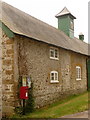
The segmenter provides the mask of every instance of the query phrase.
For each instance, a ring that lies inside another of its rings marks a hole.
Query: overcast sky
[[[88,1],[90,0],[2,0],[4,1],[23,11],[33,16],[34,17],[39,19],[57,28],[58,24],[57,22],[57,18],[55,18],[55,15],[58,13],[66,6],[68,9],[77,19],[75,19],[74,24],[74,29],[75,27],[74,33],[75,31],[75,37],[79,37],[78,36],[81,31],[85,36],[85,41],[88,42]]]

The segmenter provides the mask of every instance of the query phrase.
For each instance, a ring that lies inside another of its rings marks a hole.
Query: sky
[[[61,11],[64,7],[68,7],[67,8],[77,19],[74,20],[74,33],[75,37],[79,38],[78,37],[79,33],[81,33],[81,31],[84,35],[85,36],[84,39],[85,42],[88,42],[88,4],[89,0],[2,0],[7,3],[8,3],[17,8],[23,11],[40,20],[46,23],[48,23],[48,24],[57,28],[58,26],[58,22],[56,17],[55,19],[55,15]]]

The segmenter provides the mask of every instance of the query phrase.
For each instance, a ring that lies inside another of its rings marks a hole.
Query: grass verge
[[[87,110],[88,110],[88,92],[85,92],[85,93],[78,95],[74,95],[69,97],[65,99],[52,104],[49,106],[36,110],[32,113],[28,114],[27,114],[24,116],[20,116],[16,115],[12,117],[15,118],[60,118],[62,116],[76,113],[81,112]]]

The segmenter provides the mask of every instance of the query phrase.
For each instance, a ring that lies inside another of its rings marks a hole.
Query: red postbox
[[[28,86],[23,86],[21,87],[20,88],[20,99],[28,99]]]

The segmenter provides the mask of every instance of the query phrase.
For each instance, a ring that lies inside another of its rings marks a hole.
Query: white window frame
[[[50,74],[50,83],[58,83],[59,82],[58,77],[58,72],[56,71],[51,71]],[[52,74],[54,74],[53,78],[54,76],[54,79],[52,79],[52,78]],[[56,75],[56,76],[55,77],[55,75]],[[56,80],[56,78],[57,78],[57,79]]]
[[[60,60],[59,59],[59,49],[58,48],[50,47],[50,59]],[[55,51],[57,51],[57,58],[55,52]],[[51,56],[51,52],[53,52],[53,56]]]
[[[81,80],[81,67],[80,66],[76,66],[76,80]]]

